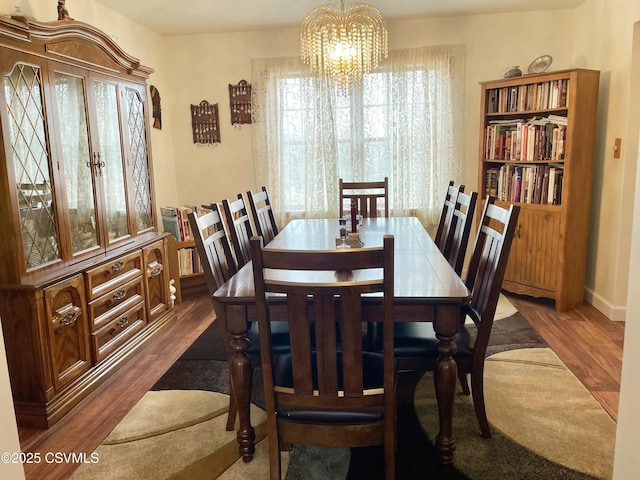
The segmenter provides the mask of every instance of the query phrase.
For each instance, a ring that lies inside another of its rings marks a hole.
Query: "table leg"
[[[454,340],[459,330],[459,307],[455,308],[442,306],[436,308],[436,318],[434,324],[434,329],[439,340],[438,347],[439,356],[434,374],[435,389],[439,413],[440,430],[436,437],[436,446],[439,452],[441,464],[452,464],[454,460],[454,454],[456,446],[456,442],[452,432],[452,426],[453,406],[458,375],[457,370],[457,365],[453,357],[457,351],[457,346]]]
[[[250,343],[247,335],[246,308],[242,306],[226,306],[224,319],[226,327],[230,337],[230,348],[231,356],[229,360],[231,383],[236,402],[239,426],[237,432],[237,439],[239,446],[239,453],[245,463],[252,460],[255,449],[255,431],[251,424],[250,409],[252,386],[252,365],[247,353]]]

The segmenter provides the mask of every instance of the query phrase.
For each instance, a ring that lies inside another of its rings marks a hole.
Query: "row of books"
[[[179,272],[180,276],[190,275],[195,273],[202,272],[203,270],[197,251],[195,247],[190,247],[186,248],[182,248],[178,249],[178,258]]]
[[[210,210],[194,205],[186,205],[188,206],[174,207],[161,207],[161,215],[164,231],[172,233],[176,238],[178,242],[181,242],[193,240],[193,236],[188,219],[188,214],[194,212],[199,216]]]
[[[565,146],[567,123],[567,117],[553,115],[545,117],[535,117],[527,121],[523,120],[513,121],[490,121],[485,131],[485,159],[515,161],[538,161],[543,160],[560,161],[565,159]]]
[[[564,168],[550,165],[538,165],[525,167],[510,165],[503,165],[503,167],[487,169],[486,177],[485,193],[503,201],[527,203],[561,205],[562,191]]]
[[[487,113],[504,113],[566,108],[569,96],[569,86],[568,79],[555,80],[537,83],[491,89],[487,90]]]

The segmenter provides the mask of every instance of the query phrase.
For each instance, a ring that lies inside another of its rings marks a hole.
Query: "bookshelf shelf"
[[[481,110],[478,183],[482,198],[492,194],[502,206],[513,202],[521,207],[520,215],[503,285],[504,289],[517,293],[554,299],[558,311],[574,308],[583,302],[594,147],[600,72],[581,68],[481,82]]]
[[[161,207],[161,213],[164,230],[172,233],[175,254],[174,273],[174,278],[176,289],[176,301],[180,304],[183,290],[194,288],[200,288],[205,285],[204,275],[197,252],[195,242],[193,239],[188,219],[188,214],[195,211],[198,216],[206,209],[191,205],[180,207]]]

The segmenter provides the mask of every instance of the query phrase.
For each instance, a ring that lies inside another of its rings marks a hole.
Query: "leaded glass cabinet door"
[[[136,88],[128,86],[124,88],[124,101],[126,106],[127,146],[131,167],[133,206],[135,211],[137,234],[154,228],[153,215],[153,203],[151,179],[152,178],[147,140],[146,113],[145,106],[144,87]]]
[[[92,82],[95,111],[95,121],[93,125],[93,137],[95,141],[92,160],[94,165],[98,165],[97,170],[102,191],[103,211],[105,215],[106,238],[109,244],[115,243],[119,240],[130,236],[129,214],[126,184],[126,172],[123,153],[122,137],[120,127],[120,114],[118,98],[119,92],[118,85],[107,81],[96,80]]]
[[[21,232],[25,269],[29,271],[60,259],[59,236],[57,225],[55,200],[51,167],[49,146],[46,133],[45,108],[43,89],[43,73],[41,67],[33,64],[16,63],[12,71],[4,77],[4,92],[7,110],[7,125],[9,149],[6,153],[7,158],[13,168]]]
[[[94,181],[101,166],[93,161],[90,153],[85,88],[85,77],[66,72],[54,71],[55,110],[54,117],[56,137],[64,174],[64,197],[69,218],[68,226],[69,230],[71,255],[91,254],[97,250],[100,245],[99,238],[99,218],[97,212]]]

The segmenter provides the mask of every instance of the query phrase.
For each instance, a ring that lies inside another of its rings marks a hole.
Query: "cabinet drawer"
[[[116,317],[134,306],[143,300],[143,277],[140,276],[94,300],[89,303],[90,324],[92,332],[97,330]]]
[[[94,269],[87,271],[87,279],[89,295],[89,301],[93,300],[122,285],[142,274],[142,258],[140,250],[106,263]]]
[[[116,349],[132,337],[146,325],[146,315],[143,301],[129,310],[118,316],[102,328],[91,335],[92,345],[92,353],[96,362],[99,362],[111,354]]]

